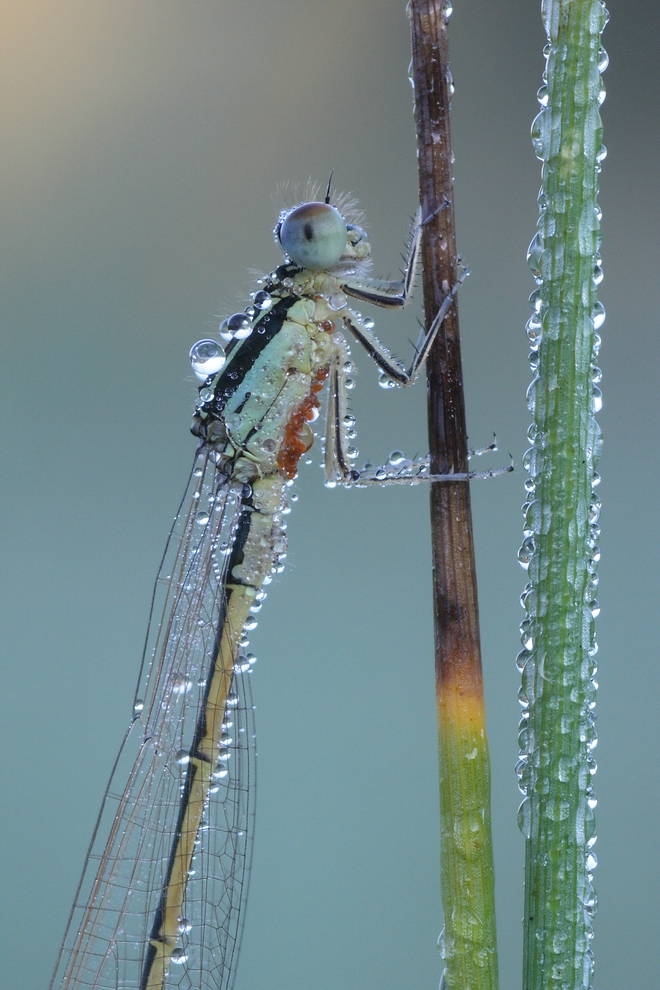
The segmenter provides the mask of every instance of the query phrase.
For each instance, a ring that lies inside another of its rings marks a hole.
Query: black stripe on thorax
[[[285,321],[288,311],[298,300],[299,296],[291,295],[283,298],[257,322],[250,336],[245,339],[232,355],[228,363],[216,381],[214,387],[214,398],[205,410],[210,419],[220,418],[227,401],[237,390],[264,350],[277,334]]]

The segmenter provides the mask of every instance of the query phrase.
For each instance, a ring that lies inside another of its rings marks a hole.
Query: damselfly
[[[409,461],[397,457],[386,468],[354,468],[353,425],[346,398],[352,364],[344,331],[353,335],[379,367],[384,387],[411,384],[424,362],[456,289],[449,292],[433,324],[422,336],[409,369],[402,367],[372,334],[373,322],[349,308],[349,297],[387,308],[404,307],[412,289],[423,227],[418,222],[411,236],[401,281],[369,278],[370,245],[349,204],[339,199],[331,205],[329,188],[324,200],[307,202],[281,214],[274,233],[285,254],[283,263],[259,284],[247,309],[228,318],[220,325],[221,340],[201,340],[190,350],[193,369],[201,383],[191,431],[200,439],[189,482],[169,537],[155,589],[132,720],[110,778],[50,990],[99,990],[184,988],[225,990],[233,983],[249,869],[254,767],[251,754],[254,735],[248,675],[254,658],[245,649],[272,575],[282,570],[286,547],[287,491],[302,455],[312,446],[322,387],[328,385],[325,455],[326,480],[329,485],[401,484],[433,479],[427,458]],[[459,480],[498,473],[451,475]]]

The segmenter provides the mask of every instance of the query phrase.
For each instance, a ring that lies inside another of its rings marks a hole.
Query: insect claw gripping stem
[[[434,210],[430,214],[420,221],[420,226],[426,226],[434,219],[444,210],[449,207],[450,203],[450,199],[444,199],[442,203]]]

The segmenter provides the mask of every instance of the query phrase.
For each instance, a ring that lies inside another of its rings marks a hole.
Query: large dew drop
[[[192,369],[197,378],[202,381],[215,374],[223,367],[226,359],[224,349],[216,340],[204,339],[195,343],[190,351],[190,358]]]

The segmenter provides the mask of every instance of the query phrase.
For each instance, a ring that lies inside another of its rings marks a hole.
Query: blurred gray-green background
[[[153,577],[196,444],[187,431],[195,392],[186,352],[224,316],[245,305],[251,269],[270,270],[279,258],[271,236],[278,183],[327,178],[357,195],[366,210],[377,271],[394,272],[417,194],[405,3],[392,0],[244,0],[6,0],[0,11],[2,263],[2,731],[1,898],[3,943],[0,984],[8,990],[45,990],[114,753],[129,716]],[[258,822],[252,884],[236,990],[436,990],[441,969],[435,944],[441,925],[427,494],[423,489],[352,492],[325,490],[317,463],[300,471],[286,573],[273,585],[252,641],[259,752]],[[611,57],[603,116],[609,154],[602,173],[604,284],[604,429],[599,701],[596,990],[658,986],[658,544],[655,518],[658,484],[658,5],[613,1],[604,43]],[[498,433],[501,463],[510,450],[520,466],[529,418],[523,395],[530,379],[524,328],[533,284],[524,256],[535,228],[539,171],[529,140],[544,45],[537,2],[457,0],[451,26],[458,241],[472,274],[460,295],[469,431],[476,445]],[[524,575],[517,565],[524,472],[473,487],[493,791],[502,987],[520,985],[523,842],[516,825],[517,630]],[[382,460],[396,446],[412,454],[426,449],[423,384],[408,393],[380,391],[374,367],[355,350],[359,373],[353,404],[362,459]],[[414,311],[379,327],[402,355],[417,334]]]

